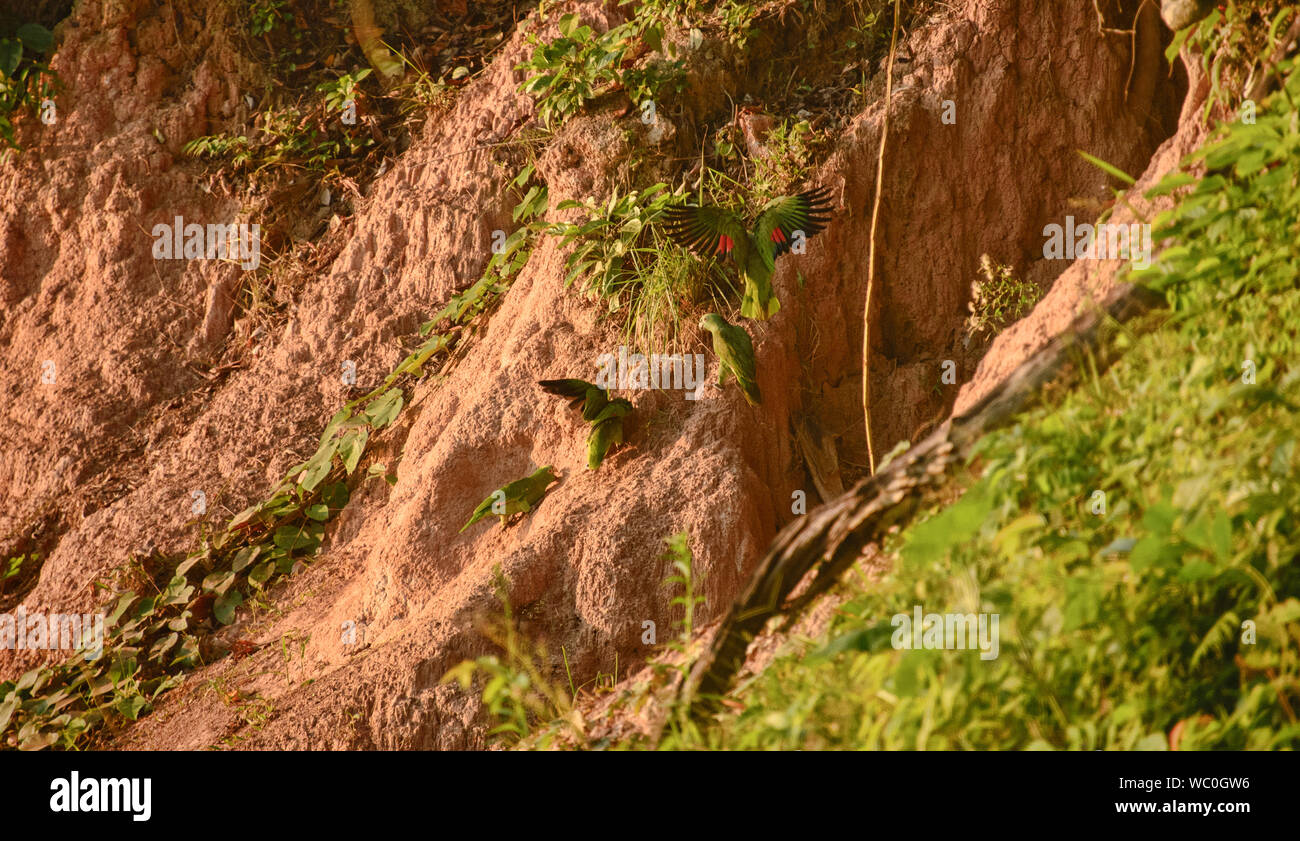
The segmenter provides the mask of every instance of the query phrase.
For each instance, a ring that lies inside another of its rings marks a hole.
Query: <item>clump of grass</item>
[[[679,636],[673,647],[685,653],[692,640],[695,628],[695,608],[705,601],[704,597],[696,594],[693,566],[694,559],[689,544],[689,534],[683,531],[671,535],[664,540],[668,550],[664,556],[671,561],[675,574],[667,579],[666,583],[681,587],[681,593],[673,598],[669,604],[681,606],[683,612],[681,620],[678,624]]]
[[[563,721],[569,722],[575,735],[582,737],[581,719],[574,714],[573,697],[547,677],[549,659],[542,643],[530,643],[519,634],[508,596],[508,586],[498,567],[494,572],[497,597],[503,607],[503,615],[486,623],[483,633],[502,650],[503,656],[489,655],[463,661],[448,671],[442,678],[443,683],[457,682],[463,690],[469,690],[477,684],[484,705],[495,723],[488,735],[510,746],[533,734],[542,725]]]
[[[812,132],[807,120],[780,120],[765,139],[769,154],[756,159],[753,180],[753,190],[766,201],[787,193],[791,187],[802,181],[808,171],[811,159],[810,139]]]
[[[724,296],[723,289],[711,276],[709,265],[671,243],[658,229],[657,221],[667,205],[679,199],[660,182],[642,191],[615,192],[607,202],[568,200],[557,205],[557,209],[581,208],[588,218],[577,223],[555,223],[548,231],[561,237],[561,245],[576,245],[566,258],[566,285],[581,281],[582,291],[606,303],[610,314],[619,313],[629,345],[645,352],[676,352],[683,343],[684,328],[705,306],[715,307]]]
[[[807,176],[813,156],[813,148],[816,138],[807,120],[781,119],[759,140],[765,148],[765,153],[752,158],[746,152],[746,142],[740,127],[736,121],[720,127],[713,136],[713,156],[717,167],[709,166],[704,172],[704,181],[710,192],[723,195],[736,193],[745,195],[755,211],[768,201],[786,194]]]
[[[330,87],[323,97],[324,111],[317,113],[306,111],[296,105],[268,108],[259,114],[255,131],[250,135],[221,134],[199,137],[185,144],[182,152],[195,158],[208,159],[223,159],[234,168],[254,174],[271,168],[292,168],[339,177],[339,161],[373,145],[373,139],[359,132],[351,131],[332,113],[334,104],[342,108],[339,83],[346,79],[351,83],[347,90],[354,91],[358,78],[347,76],[335,82],[326,84]]]
[[[412,129],[412,123],[420,117],[442,113],[449,109],[455,98],[455,89],[452,84],[470,75],[467,67],[457,66],[449,73],[435,79],[421,63],[412,62],[402,51],[393,50],[406,68],[401,80],[394,85],[389,95],[400,103],[399,110],[406,117],[408,130]]]
[[[985,253],[981,256],[980,269],[981,277],[971,283],[971,299],[968,306],[970,313],[966,323],[967,341],[983,342],[991,338],[1007,326],[1028,314],[1041,296],[1041,290],[1035,285],[1016,276],[1012,267],[996,263]]]
[[[717,31],[729,41],[739,47],[743,47],[754,34],[753,23],[760,13],[759,5],[736,0],[716,0],[709,2],[702,0],[620,0],[620,6],[636,5],[636,18],[665,26],[673,26],[683,30],[697,28]]]

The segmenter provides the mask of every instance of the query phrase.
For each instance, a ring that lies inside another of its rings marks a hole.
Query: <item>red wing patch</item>
[[[778,227],[771,232],[771,239],[773,242],[782,243],[786,242],[787,238],[783,231]]]
[[[667,208],[664,212],[665,230],[669,237],[679,245],[702,254],[711,254],[721,257],[734,257],[735,239],[721,232],[714,224],[717,208],[712,208],[713,215],[709,215],[710,210],[690,205],[680,205]],[[735,223],[734,216],[730,221]]]

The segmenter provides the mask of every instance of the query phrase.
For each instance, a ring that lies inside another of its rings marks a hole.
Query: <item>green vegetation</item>
[[[546,749],[563,743],[587,746],[588,739],[580,702],[589,686],[591,695],[610,691],[618,681],[617,661],[612,674],[599,674],[587,684],[574,687],[565,651],[561,651],[570,689],[567,695],[549,679],[549,659],[544,645],[521,638],[507,595],[508,585],[499,568],[494,570],[497,597],[503,608],[502,616],[492,619],[480,630],[501,649],[502,655],[486,655],[459,663],[443,676],[441,683],[455,682],[464,690],[478,693],[493,724],[487,735],[504,745]],[[675,623],[679,634],[664,647],[676,657],[671,665],[664,659],[653,660],[650,665],[661,678],[671,671],[684,677],[693,663],[695,610],[705,599],[696,594],[689,534],[681,531],[664,538],[667,550],[662,558],[671,561],[674,573],[664,583],[681,591],[669,604],[682,607],[682,618]],[[678,711],[668,725],[676,733],[698,734],[696,728]]]
[[[24,108],[36,115],[39,105],[53,95],[55,75],[39,57],[48,54],[53,44],[53,34],[44,27],[35,23],[24,23],[11,32],[0,30],[0,158],[20,149],[12,119],[15,114]]]
[[[1300,644],[1300,533],[1292,515],[1300,506],[1300,369],[1295,369],[1300,298],[1293,257],[1300,216],[1300,137],[1294,130],[1300,78],[1289,65],[1288,94],[1274,96],[1255,125],[1230,124],[1187,163],[1204,163],[1210,175],[1172,175],[1153,194],[1190,188],[1175,210],[1156,219],[1156,238],[1176,241],[1135,278],[1164,293],[1171,307],[1116,339],[1126,355],[1103,375],[1092,371],[1075,390],[1055,389],[1042,406],[980,442],[962,500],[907,530],[891,546],[897,567],[884,581],[857,586],[824,637],[791,650],[737,695],[745,712],[720,716],[699,738],[672,737],[664,744],[780,748],[1160,749],[1177,737],[1179,748],[1293,748],[1299,745]],[[891,618],[920,606],[927,612],[1000,615],[1000,655],[991,661],[970,650],[895,650]]]
[[[1261,107],[1258,122],[1225,125],[1184,165],[1207,173],[1171,175],[1147,195],[1176,194],[1177,207],[1153,220],[1156,241],[1172,241],[1149,268],[1130,276],[1165,296],[1170,307],[1117,332],[1112,340],[1123,357],[1102,373],[1091,356],[1080,361],[1081,382],[1048,388],[1040,405],[981,441],[960,484],[961,499],[908,528],[883,547],[895,566],[881,581],[850,581],[847,601],[817,640],[794,639],[765,671],[733,691],[728,709],[698,728],[674,708],[659,746],[672,748],[1271,749],[1300,747],[1300,565],[1300,533],[1292,513],[1300,508],[1300,373],[1291,362],[1300,354],[1300,292],[1294,264],[1300,188],[1300,78],[1293,59],[1280,68],[1287,87]],[[979,650],[907,650],[893,647],[897,614],[911,616],[918,605],[926,613],[997,614],[998,657],[984,660]],[[972,321],[983,331],[1011,317],[1035,295],[1009,269],[988,261]],[[529,746],[554,744],[559,730],[538,712],[528,720]],[[688,549],[678,535],[670,543],[686,602],[692,601]],[[641,683],[616,705],[638,707],[655,688]],[[645,746],[637,736],[612,747]],[[673,645],[688,656],[687,640]]]
[[[770,153],[755,160],[751,190],[765,202],[784,194],[805,178],[812,161],[812,152],[809,146],[811,131],[809,123],[805,120],[780,120],[765,139]]]
[[[662,26],[640,16],[598,35],[589,25],[580,25],[576,13],[562,15],[558,23],[559,37],[543,44],[533,32],[528,35],[528,41],[535,46],[531,58],[516,68],[531,73],[520,86],[520,90],[536,98],[539,118],[549,128],[576,113],[588,102],[603,93],[621,88],[634,104],[660,97],[660,89],[670,84],[679,87],[682,83],[681,61],[652,60],[637,68],[635,54],[639,51],[659,51],[662,47]]]
[[[694,637],[695,627],[694,617],[696,608],[705,601],[704,597],[696,595],[693,568],[693,554],[689,546],[689,533],[680,531],[664,539],[668,550],[664,557],[671,561],[675,574],[667,579],[667,584],[680,586],[682,594],[671,599],[670,605],[682,607],[683,617],[679,624],[679,638],[671,645],[677,650],[684,653],[688,651]]]
[[[1247,0],[1223,4],[1197,23],[1180,30],[1175,36],[1166,51],[1166,58],[1172,62],[1185,44],[1195,45],[1201,56],[1202,67],[1211,81],[1211,88],[1202,117],[1208,121],[1214,108],[1227,107],[1240,98],[1243,81],[1251,71],[1258,71],[1260,62],[1267,58],[1298,12],[1295,5],[1285,0]]]
[[[453,85],[470,76],[469,68],[459,65],[453,68],[449,74],[435,79],[425,68],[417,65],[400,52],[395,53],[406,68],[401,80],[392,87],[391,96],[396,98],[400,105],[399,110],[409,120],[421,115],[443,112],[448,109],[454,100],[455,92]]]
[[[328,80],[319,84],[316,89],[325,95],[324,103],[327,113],[344,113],[350,103],[354,103],[358,96],[358,84],[371,73],[371,68],[363,68],[354,73],[346,73],[334,80]]]
[[[243,8],[251,38],[243,44],[250,57],[266,67],[275,82],[265,81],[257,108],[249,98],[246,122],[224,126],[225,130],[188,141],[181,151],[194,158],[210,161],[240,176],[264,176],[247,180],[251,192],[273,193],[293,185],[302,185],[304,172],[347,196],[351,185],[370,177],[380,158],[393,152],[420,121],[445,110],[454,98],[453,92],[473,71],[466,65],[449,66],[436,75],[402,51],[416,52],[414,45],[391,45],[375,39],[358,45],[342,26],[303,27],[290,4],[280,0],[255,0]],[[332,4],[319,0],[310,15],[322,14],[334,24],[350,16],[346,2]],[[382,71],[376,75],[372,66],[377,60]]]
[[[663,744],[668,747],[1077,749],[1165,747],[1177,736],[1180,748],[1281,748],[1299,745],[1300,531],[1300,452],[1299,290],[1293,261],[1300,216],[1299,74],[1287,63],[1287,90],[1261,105],[1257,123],[1227,125],[1189,161],[1207,174],[1168,177],[1151,195],[1178,193],[1178,206],[1155,220],[1156,239],[1175,242],[1133,278],[1164,294],[1170,307],[1117,334],[1124,358],[1104,372],[1084,358],[1077,387],[1047,389],[1041,405],[984,438],[961,481],[962,498],[899,533],[884,549],[896,563],[881,581],[849,583],[849,598],[818,640],[795,640],[766,670],[734,692],[736,703],[699,729],[673,709]],[[291,468],[267,496],[199,540],[187,556],[127,560],[135,584],[108,601],[104,657],[91,661],[82,654],[0,684],[0,744],[28,749],[85,747],[138,717],[204,659],[200,642],[316,554],[362,476],[395,479],[384,464],[361,465],[371,444],[392,427],[435,358],[450,363],[472,323],[507,290],[543,233],[569,246],[566,279],[622,315],[637,347],[672,348],[700,302],[724,295],[719,273],[661,237],[656,221],[683,189],[626,184],[605,200],[565,201],[557,209],[583,209],[582,222],[545,224],[548,196],[529,165],[515,178],[517,228],[493,254],[482,276],[420,327],[420,342],[378,386],[342,407],[325,426],[315,454]],[[602,94],[622,89],[635,104],[681,83],[681,63],[658,59],[665,25],[688,26],[706,3],[648,0],[632,21],[600,35],[565,14],[556,41],[535,44],[521,89],[535,97],[543,124],[556,125]],[[262,109],[256,130],[198,138],[185,151],[251,172],[283,167],[337,175],[339,159],[373,151],[371,137],[338,127],[346,103],[366,100],[367,69],[314,83],[315,102]],[[504,621],[488,634],[505,653],[460,663],[444,679],[481,692],[498,738],[512,745],[541,730],[543,746],[563,727],[585,741],[578,699],[584,688],[552,684],[546,651],[521,640],[498,572]],[[766,136],[767,153],[753,156],[733,124],[707,127],[694,190],[725,202],[767,201],[804,177],[818,140],[809,120],[782,118]],[[891,618],[920,605],[926,613],[998,614],[999,656],[985,660],[978,650],[898,650]],[[40,37],[0,37],[0,139],[14,145],[8,114],[45,96],[48,70],[36,61]],[[1204,44],[1217,98],[1226,95],[1220,71],[1259,51],[1248,12],[1234,3],[1178,37]],[[1031,306],[1038,290],[986,258],[972,304],[971,333],[993,332]],[[667,645],[680,659],[655,663],[659,678],[690,670],[697,596],[688,536],[666,538],[681,635]],[[738,42],[749,40],[758,14],[752,5],[726,0],[706,13]],[[855,3],[850,46],[877,44],[888,23],[879,10]],[[267,37],[289,20],[283,0],[253,0],[250,32]],[[271,703],[214,685],[254,728],[270,716]],[[448,86],[422,71],[406,94],[426,106],[443,100]],[[21,555],[0,566],[0,590],[23,569]],[[1289,8],[1271,17],[1270,44],[1287,24]]]
[[[759,13],[759,5],[736,0],[660,0],[621,0],[620,6],[636,6],[636,17],[663,25],[671,25],[685,30],[706,28],[718,30],[729,42],[742,47],[755,32],[751,25]]]
[[[987,255],[981,255],[981,278],[973,282],[971,288],[971,300],[968,305],[971,313],[967,321],[967,334],[975,340],[987,340],[1029,312],[1041,297],[1041,292],[1037,286],[1016,276],[1011,267],[998,264]]]
[[[199,137],[185,144],[182,152],[195,158],[210,159],[226,159],[236,169],[247,169],[253,174],[272,167],[289,166],[337,176],[339,160],[373,145],[373,139],[353,131],[336,118],[314,119],[296,106],[264,110],[258,118],[259,130],[254,136],[223,134]],[[327,89],[324,99],[326,115],[341,109],[342,90],[355,91],[355,83],[369,71],[363,70],[354,77],[346,75],[335,82],[323,83],[319,89]]]
[[[746,138],[742,118],[699,127],[705,151],[698,159],[664,159],[665,150],[641,149],[610,196],[561,203],[557,209],[583,207],[587,218],[551,228],[568,247],[566,284],[580,279],[582,292],[606,302],[610,314],[621,322],[627,342],[641,351],[680,351],[702,313],[716,311],[734,316],[735,282],[711,259],[702,263],[661,235],[657,223],[664,208],[690,190],[698,201],[713,203],[744,216],[753,215],[770,200],[792,192],[806,177],[814,157],[834,136],[827,126],[817,130],[802,112],[800,116],[756,121],[758,136]],[[519,89],[535,98],[541,124],[552,129],[602,95],[621,90],[635,107],[653,99],[656,113],[672,113],[672,95],[683,90],[685,75],[677,44],[683,42],[686,52],[700,48],[706,37],[728,41],[739,54],[762,26],[788,26],[787,12],[808,23],[808,56],[819,60],[847,49],[846,62],[887,43],[892,16],[887,3],[862,0],[834,13],[828,24],[824,7],[806,3],[776,7],[730,0],[623,0],[632,17],[625,23],[599,34],[570,13],[558,18],[558,36],[547,42],[530,33],[533,52],[518,68],[528,74]],[[803,79],[797,56],[793,66],[765,66],[762,71],[784,86],[783,101],[815,91]],[[665,183],[693,166],[683,185],[672,187]],[[909,21],[924,3],[907,3]],[[751,83],[755,91],[772,87]],[[544,21],[549,4],[541,6]]]
[[[768,201],[786,194],[806,177],[813,158],[812,132],[808,121],[783,119],[777,122],[762,140],[765,153],[753,158],[745,153],[745,143],[737,124],[733,123],[720,127],[714,136],[713,151],[720,169],[708,168],[704,179],[708,192],[716,195],[736,191],[750,194],[752,210],[756,210]]]
[[[706,152],[697,159],[665,159],[665,150],[641,149],[610,196],[561,203],[557,209],[583,207],[586,217],[574,223],[559,223],[550,230],[573,248],[567,258],[567,284],[580,279],[583,292],[606,302],[610,315],[620,321],[628,343],[641,351],[680,351],[702,313],[716,311],[734,315],[735,282],[711,258],[702,264],[659,233],[661,212],[689,191],[697,201],[715,204],[744,216],[752,215],[772,199],[789,193],[805,179],[816,153],[830,140],[829,130],[815,130],[805,117],[774,119],[769,128],[760,118],[757,138],[745,137],[741,118],[699,127]],[[529,74],[519,88],[536,98],[541,123],[556,125],[605,92],[624,89],[634,106],[653,98],[657,113],[671,114],[671,101],[662,101],[666,89],[681,89],[683,62],[646,58],[649,52],[677,58],[675,43],[663,35],[670,30],[695,50],[703,43],[704,31],[742,45],[754,34],[752,26],[766,15],[773,26],[777,19],[757,4],[651,0],[635,3],[632,20],[599,36],[570,13],[559,19],[559,37],[543,44],[532,34],[533,56],[518,67]],[[880,11],[856,4],[849,15],[862,27],[883,26]],[[664,176],[686,173],[682,186],[669,187]],[[787,70],[781,80],[788,90],[801,72]]]
[[[255,36],[262,36],[268,34],[278,26],[287,22],[289,17],[286,11],[287,0],[253,0],[249,9],[249,32]]]
[[[546,209],[545,189],[533,186],[515,211],[516,220],[525,223],[499,252],[492,255],[481,279],[457,296],[420,329],[425,339],[375,389],[343,406],[326,425],[315,454],[291,468],[268,497],[239,513],[222,530],[201,535],[197,549],[184,557],[127,561],[139,585],[115,596],[103,607],[105,632],[103,655],[91,660],[83,649],[62,663],[33,669],[14,681],[0,682],[0,744],[25,749],[85,747],[91,732],[139,718],[162,694],[181,683],[184,671],[204,663],[199,644],[211,627],[232,624],[241,605],[258,598],[314,556],[325,538],[325,526],[347,505],[366,446],[394,423],[428,364],[437,355],[449,357],[465,336],[464,328],[506,290],[529,254],[537,217]],[[365,475],[395,480],[383,464],[372,464]],[[528,168],[512,184],[521,189],[532,173]],[[431,333],[443,324],[446,332]]]
[[[508,586],[499,568],[494,570],[497,596],[503,607],[503,616],[482,628],[483,633],[503,650],[504,659],[493,654],[462,662],[443,675],[442,683],[457,682],[465,691],[478,684],[484,705],[495,724],[488,732],[489,738],[511,746],[533,733],[538,722],[566,722],[579,739],[583,734],[580,719],[574,716],[573,701],[578,693],[571,688],[569,695],[548,679],[548,658],[544,647],[520,638],[508,596]]]
[[[713,257],[698,258],[672,241],[664,232],[661,216],[666,209],[689,199],[681,192],[672,193],[661,181],[642,190],[614,190],[605,202],[565,200],[557,205],[557,210],[584,209],[586,218],[581,222],[552,224],[546,232],[561,237],[562,246],[575,246],[566,257],[566,286],[580,280],[583,293],[605,302],[610,313],[620,316],[629,345],[648,352],[674,352],[684,348],[684,338],[702,314],[711,311],[732,312],[737,291],[733,278]],[[774,131],[774,149],[781,150],[742,184],[720,171],[704,165],[699,181],[701,201],[744,215],[762,207],[796,179],[797,169],[788,150],[801,131],[797,129]],[[758,190],[751,193],[746,184],[757,184]]]
[[[10,558],[0,564],[0,597],[4,594],[6,586],[10,580],[18,578],[24,564],[28,559],[28,555],[17,555]],[[32,562],[38,560],[38,556],[34,554],[31,557]]]
[[[264,269],[244,274],[236,298],[242,311],[252,316],[257,328],[274,329],[277,311],[293,297],[293,281],[308,265],[323,257],[318,237],[349,219],[364,187],[405,145],[421,123],[446,112],[454,101],[456,86],[467,78],[479,59],[443,56],[446,67],[408,42],[390,46],[374,38],[369,53],[338,24],[350,15],[347,0],[316,0],[307,7],[283,5],[284,23],[241,44],[248,57],[267,71],[256,97],[249,92],[234,118],[209,135],[192,139],[182,146],[182,154],[209,163],[218,185],[236,185],[237,196],[259,218],[263,231]],[[292,12],[301,12],[331,25],[299,27]],[[496,10],[474,11],[469,22],[482,30]],[[250,6],[242,6],[246,16],[263,7],[267,16],[280,7],[273,3]],[[366,64],[381,56],[388,70],[378,72]],[[256,91],[259,83],[246,79],[246,88]]]
[[[644,190],[623,192],[616,189],[606,202],[568,200],[558,204],[556,209],[582,208],[589,218],[579,223],[554,223],[546,231],[561,238],[561,244],[577,246],[566,256],[566,286],[580,280],[583,292],[606,303],[610,313],[620,313],[627,339],[632,346],[642,349],[676,349],[681,343],[682,325],[692,323],[698,302],[719,303],[729,282],[713,263],[703,263],[675,245],[660,231],[659,218],[666,207],[682,198],[669,193],[665,185],[661,182]]]

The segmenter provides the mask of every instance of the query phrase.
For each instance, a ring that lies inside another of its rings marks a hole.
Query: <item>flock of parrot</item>
[[[751,231],[735,213],[717,206],[679,205],[665,210],[665,232],[676,243],[699,254],[734,259],[744,284],[741,306],[742,318],[765,321],[781,309],[771,283],[777,258],[824,229],[830,218],[829,190],[822,188],[772,200],[762,209]],[[597,471],[610,448],[623,443],[623,421],[635,408],[624,398],[610,399],[604,389],[580,378],[542,380],[537,384],[549,394],[567,398],[587,424],[587,468]],[[752,338],[744,327],[732,324],[716,312],[703,316],[699,327],[712,335],[712,348],[719,361],[718,386],[724,386],[729,375],[733,374],[745,399],[752,406],[761,403]],[[503,528],[513,514],[530,512],[545,495],[550,485],[559,479],[549,465],[497,489],[476,508],[461,532],[488,516],[499,516]]]

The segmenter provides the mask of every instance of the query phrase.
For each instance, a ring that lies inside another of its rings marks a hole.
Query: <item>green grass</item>
[[[626,342],[643,353],[684,351],[684,338],[702,313],[729,306],[726,302],[728,292],[734,293],[733,285],[720,271],[717,263],[699,258],[670,242],[660,229],[657,221],[665,208],[682,197],[670,193],[660,182],[644,190],[615,191],[607,202],[565,200],[556,209],[581,208],[587,218],[577,223],[554,223],[547,232],[560,237],[561,246],[575,245],[566,257],[566,285],[578,282],[583,293],[605,303],[609,313],[620,320]]]
[[[490,655],[464,660],[444,674],[440,683],[458,683],[464,692],[473,689],[480,694],[484,707],[494,724],[487,735],[490,740],[505,745],[513,745],[533,733],[537,721],[577,723],[569,718],[576,693],[570,680],[568,690],[549,678],[549,659],[545,645],[521,637],[508,597],[508,583],[497,566],[494,570],[494,583],[497,597],[503,609],[502,615],[487,622],[478,629],[502,651],[501,656]],[[581,739],[581,724],[572,730]]]
[[[1274,95],[1255,125],[1234,124],[1196,156],[1211,172],[1203,179],[1174,175],[1157,192],[1190,186],[1175,210],[1156,219],[1156,241],[1170,236],[1175,243],[1135,278],[1164,293],[1171,308],[1118,335],[1123,358],[1102,374],[1086,359],[1074,389],[1054,388],[1041,405],[979,443],[960,501],[907,530],[890,545],[896,568],[880,582],[849,584],[849,599],[820,639],[797,641],[763,673],[733,692],[745,711],[723,714],[698,736],[666,738],[666,747],[941,749],[1161,749],[1178,727],[1181,748],[1276,749],[1300,745],[1300,658],[1300,530],[1294,513],[1300,509],[1300,333],[1300,295],[1295,258],[1300,232],[1300,134],[1294,130],[1300,75],[1291,72],[1288,98]],[[969,650],[895,650],[892,617],[918,606],[935,613],[997,613],[1001,653],[990,661]]]
[[[342,110],[342,96],[353,97],[357,80],[365,77],[359,74],[322,84],[325,119],[304,111],[296,106],[265,109],[260,116],[260,126],[254,136],[227,134],[203,136],[190,141],[183,147],[184,154],[201,159],[225,159],[237,169],[246,168],[254,175],[263,170],[276,167],[300,168],[336,178],[340,177],[340,163],[374,145],[373,138],[348,130],[352,128],[331,117],[334,112]]]
[[[1041,291],[1036,285],[1017,276],[1012,267],[998,264],[986,254],[981,257],[980,278],[971,284],[971,300],[968,306],[970,313],[966,326],[967,334],[973,339],[990,339],[1007,326],[1028,314],[1041,297]]]

